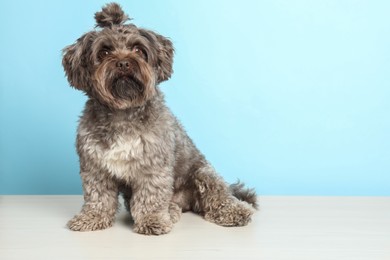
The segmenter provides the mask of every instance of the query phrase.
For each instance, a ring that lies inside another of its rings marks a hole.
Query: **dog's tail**
[[[235,183],[230,185],[229,188],[232,194],[238,199],[242,201],[244,201],[250,204],[253,208],[258,209],[257,196],[257,195],[254,189],[244,188],[245,185],[239,181],[238,181]]]

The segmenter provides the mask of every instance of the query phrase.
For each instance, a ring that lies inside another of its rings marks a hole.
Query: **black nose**
[[[122,69],[122,70],[126,70],[129,69],[130,65],[131,64],[127,61],[125,60],[121,60],[116,63],[116,67]]]

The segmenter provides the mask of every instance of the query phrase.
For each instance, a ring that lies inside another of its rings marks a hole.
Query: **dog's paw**
[[[204,216],[206,220],[222,226],[245,226],[251,221],[251,217],[254,212],[254,210],[249,204],[236,200],[221,203],[220,207],[219,207],[210,211],[206,212]]]
[[[108,228],[112,226],[114,222],[113,218],[92,212],[88,212],[90,213],[81,213],[77,215],[67,223],[68,228],[74,231],[91,231],[100,230]]]
[[[170,232],[173,226],[173,224],[171,220],[169,215],[157,214],[151,214],[144,217],[139,221],[135,223],[134,227],[134,231],[140,234],[149,235],[159,235],[166,234]]]

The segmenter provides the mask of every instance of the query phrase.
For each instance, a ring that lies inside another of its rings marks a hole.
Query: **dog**
[[[88,231],[101,230],[112,226],[119,207],[118,196],[122,194],[126,209],[130,212],[133,222],[133,230],[138,233],[148,235],[159,235],[169,233],[180,218],[182,212],[191,211],[199,214],[209,221],[224,226],[243,226],[249,223],[252,215],[257,207],[257,197],[254,190],[245,188],[243,184],[238,182],[229,186],[217,173],[187,135],[183,127],[167,107],[158,84],[169,79],[172,73],[174,49],[171,41],[166,37],[128,22],[129,18],[118,4],[110,2],[95,14],[96,29],[82,35],[75,43],[64,48],[62,62],[66,76],[71,86],[84,92],[89,97],[78,125],[76,146],[80,162],[80,174],[83,186],[84,202],[80,213],[70,220],[67,225],[73,231]]]

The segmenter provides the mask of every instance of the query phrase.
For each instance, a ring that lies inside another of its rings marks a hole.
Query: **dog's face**
[[[128,19],[118,4],[113,3],[104,7],[102,11],[95,14],[97,25],[103,29],[89,32],[78,39],[76,43],[65,48],[62,62],[69,81],[72,86],[83,91],[89,96],[96,99],[101,103],[114,109],[124,109],[141,105],[154,96],[156,84],[168,79],[172,75],[173,49],[172,43],[166,38],[151,31],[138,28],[132,24],[124,24]]]

